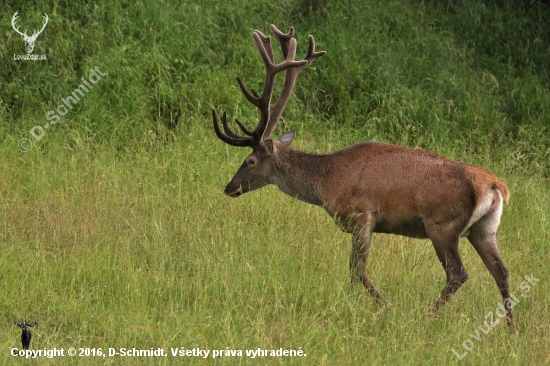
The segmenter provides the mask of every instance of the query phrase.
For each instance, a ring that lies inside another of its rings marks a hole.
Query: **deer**
[[[21,338],[23,349],[26,350],[29,348],[32,336],[30,329],[27,328],[32,327],[33,327],[39,323],[36,320],[29,322],[24,319],[19,320],[15,319],[14,319],[12,324],[16,325],[22,329],[22,333]]]
[[[270,38],[258,30],[253,30],[253,37],[265,67],[265,79],[261,95],[253,89],[248,90],[239,76],[235,78],[246,99],[259,109],[259,121],[253,130],[236,118],[235,122],[243,134],[237,134],[230,128],[225,110],[220,123],[214,108],[212,114],[214,130],[218,138],[231,146],[252,148],[252,152],[246,158],[224,190],[227,196],[235,198],[273,183],[286,194],[304,202],[322,207],[334,219],[341,230],[352,235],[352,248],[349,263],[351,286],[360,281],[380,305],[389,304],[367,274],[366,267],[370,252],[373,233],[395,234],[413,238],[430,239],[446,275],[446,284],[428,314],[435,315],[467,280],[468,276],[459,254],[459,239],[465,236],[475,249],[495,281],[503,298],[509,330],[514,333],[513,299],[509,289],[509,272],[500,256],[497,246],[497,235],[504,202],[508,203],[510,193],[507,185],[486,169],[455,161],[429,151],[379,142],[362,142],[332,153],[322,154],[303,152],[290,147],[295,134],[293,130],[284,133],[274,140],[269,137],[275,129],[293,90],[298,73],[309,66],[313,60],[326,54],[325,51],[316,52],[313,36],[308,36],[308,49],[304,60],[295,60],[297,44],[292,26],[286,35],[272,25],[270,27],[280,46],[284,60],[276,64]],[[278,100],[272,102],[276,76],[285,70],[285,78]]]
[[[43,24],[42,29],[33,31],[32,36],[28,36],[26,32],[19,31],[19,27],[16,26],[16,21],[18,18],[18,11],[16,11],[12,18],[11,23],[12,27],[16,32],[22,36],[24,41],[26,45],[26,50],[28,54],[31,54],[34,48],[35,42],[37,38],[42,32],[45,28],[49,20],[48,15],[44,13],[44,20]]]

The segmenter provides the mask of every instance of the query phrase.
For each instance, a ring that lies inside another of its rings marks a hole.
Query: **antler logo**
[[[19,29],[16,25],[16,21],[18,17],[18,11],[16,11],[12,18],[11,24],[14,30],[22,36],[26,45],[27,54],[31,54],[34,48],[36,39],[41,33],[45,28],[49,20],[48,15],[44,12],[44,22],[41,30],[35,30],[31,37],[27,35],[27,29],[23,32],[19,31]]]
[[[38,324],[39,323],[35,320],[31,322],[27,322],[24,318],[20,320],[14,319],[13,323],[22,329],[22,333],[21,337],[22,345],[25,350],[28,350],[30,344],[31,338],[32,337],[31,332],[28,328],[34,326]]]

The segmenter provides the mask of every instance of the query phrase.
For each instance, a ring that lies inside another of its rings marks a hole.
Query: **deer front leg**
[[[386,305],[387,303],[379,291],[368,277],[366,271],[366,264],[370,253],[373,225],[365,225],[362,229],[353,233],[352,244],[352,249],[350,257],[350,266],[351,280],[350,291],[356,281],[360,281],[370,293],[377,301],[381,305]]]

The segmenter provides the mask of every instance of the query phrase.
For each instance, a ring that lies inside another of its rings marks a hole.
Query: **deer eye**
[[[255,166],[256,162],[257,161],[253,158],[249,158],[247,162],[247,164],[251,167]]]

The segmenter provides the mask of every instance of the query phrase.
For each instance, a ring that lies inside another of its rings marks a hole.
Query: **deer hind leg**
[[[514,319],[512,307],[514,303],[511,297],[509,286],[509,271],[505,266],[498,252],[497,245],[496,234],[484,236],[473,230],[468,237],[468,238],[482,259],[485,265],[495,280],[502,296],[507,313],[506,316],[508,325],[511,331],[515,333]]]
[[[370,251],[372,236],[372,225],[367,225],[361,230],[353,234],[352,243],[352,249],[350,257],[350,264],[351,282],[350,289],[352,288],[355,282],[360,281],[363,285],[377,301],[380,304],[387,304],[380,292],[368,277],[366,271],[366,266]]]
[[[468,278],[468,276],[464,267],[458,250],[459,237],[457,234],[456,238],[448,239],[444,240],[431,238],[437,255],[446,273],[446,284],[433,306],[432,314],[436,314],[439,310],[452,296]]]
[[[509,271],[505,266],[499,254],[497,246],[497,231],[500,221],[500,216],[502,208],[502,201],[499,194],[495,193],[497,196],[488,214],[472,226],[467,237],[483,261],[485,265],[495,280],[498,287],[501,293],[507,313],[507,322],[511,332],[515,332],[514,318],[512,308],[514,303],[511,296],[509,288]]]

